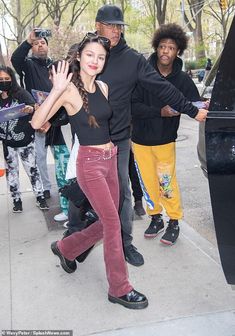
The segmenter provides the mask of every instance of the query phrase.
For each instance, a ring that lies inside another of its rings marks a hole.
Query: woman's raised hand
[[[53,89],[57,91],[60,91],[61,93],[66,90],[72,78],[72,75],[74,74],[70,73],[68,75],[69,68],[69,64],[68,62],[63,60],[64,61],[59,61],[57,66],[57,70],[56,70],[54,65],[52,65],[52,73]]]

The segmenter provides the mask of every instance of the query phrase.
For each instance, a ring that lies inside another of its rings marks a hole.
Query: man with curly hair
[[[143,235],[147,238],[155,238],[160,232],[164,231],[164,222],[162,218],[163,207],[169,217],[168,226],[160,241],[165,244],[169,245],[173,245],[176,241],[179,235],[179,220],[183,215],[180,197],[180,193],[176,177],[175,164],[176,164],[175,149],[175,142],[180,120],[180,113],[174,110],[163,102],[157,97],[138,85],[133,95],[132,104],[132,119],[133,127],[132,136],[133,146],[137,169],[147,205],[147,212],[151,219],[150,224]],[[174,23],[161,25],[155,32],[152,41],[154,52],[150,57],[148,61],[156,70],[161,76],[173,84],[191,102],[199,101],[200,97],[197,89],[194,83],[188,74],[182,71],[182,60],[177,56],[181,56],[187,47],[187,38],[186,34],[180,26]]]

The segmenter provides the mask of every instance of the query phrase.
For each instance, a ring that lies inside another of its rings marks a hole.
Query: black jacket
[[[132,123],[133,127],[132,132],[132,141],[138,144],[152,146],[166,144],[172,142],[174,142],[177,137],[177,132],[180,120],[180,116],[170,117],[161,117],[161,108],[166,105],[164,101],[160,100],[158,96],[152,94],[140,86],[139,84],[135,90],[132,97]],[[200,97],[196,86],[188,74],[182,71],[182,60],[177,57],[173,64],[173,72],[164,78],[173,84],[188,100],[193,102],[200,100]],[[149,63],[154,67],[160,75],[160,73],[157,67],[157,56],[154,52],[149,59]],[[173,107],[168,100],[167,104]],[[181,112],[180,108],[175,110]]]
[[[41,59],[33,56],[28,58],[28,54],[32,46],[25,40],[13,53],[11,59],[12,64],[20,77],[21,85],[26,87],[27,91],[31,93],[31,89],[34,89],[43,91],[50,92],[52,85],[51,81],[49,79],[48,67],[53,61],[49,58],[45,59]],[[64,138],[60,127],[55,127],[52,125],[46,135],[46,145],[60,145],[65,144]]]
[[[29,122],[33,115],[26,113],[25,117],[14,119],[0,123],[0,138],[6,146],[13,147],[23,147],[28,145],[34,138],[34,130]],[[31,95],[27,91],[22,88],[21,87],[14,96],[7,99],[8,106],[5,105],[6,102],[0,98],[0,104],[1,108],[13,106],[15,104],[26,103],[24,104],[33,106],[35,103]]]
[[[128,46],[123,38],[121,38],[117,46],[112,48],[105,68],[103,72],[98,78],[107,83],[109,87],[109,101],[113,111],[113,114],[110,121],[111,138],[115,141],[126,139],[130,137],[131,109],[131,95],[137,83],[165,102],[165,105],[169,104],[175,109],[187,114],[193,118],[197,115],[198,109],[190,104],[177,90],[177,89],[164,79],[160,77],[158,73],[153,68],[146,60],[143,56]]]

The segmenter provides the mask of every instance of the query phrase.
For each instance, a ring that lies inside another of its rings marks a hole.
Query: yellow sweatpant
[[[136,166],[144,196],[147,204],[147,214],[152,215],[161,213],[164,208],[170,219],[181,219],[183,215],[179,188],[176,177],[175,164],[175,142],[163,145],[149,146],[140,145],[133,143],[133,148]]]

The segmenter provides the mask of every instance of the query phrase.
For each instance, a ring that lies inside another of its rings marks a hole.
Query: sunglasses
[[[103,36],[97,35],[97,34],[92,32],[88,32],[83,39],[80,45],[81,45],[86,41],[88,40],[92,42],[94,41],[95,43],[96,41],[101,43],[104,46],[109,48],[110,47],[110,43],[111,43],[109,39]]]
[[[109,23],[101,22],[103,25],[107,27],[107,29],[112,30],[116,29],[118,30],[123,31],[124,27],[124,25],[122,24],[113,24]]]

